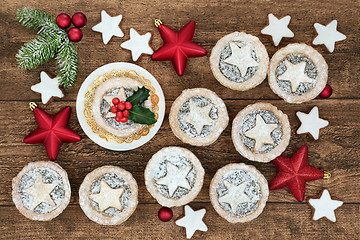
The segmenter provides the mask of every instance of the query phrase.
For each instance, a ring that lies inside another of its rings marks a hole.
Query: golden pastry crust
[[[287,115],[285,114],[274,106],[268,103],[260,103],[262,102],[249,105],[239,112],[233,121],[232,130],[232,139],[235,147],[238,152],[244,157],[250,160],[261,162],[269,162],[277,157],[283,153],[288,145],[290,140],[291,132],[290,124]],[[271,112],[278,118],[280,122],[282,127],[282,131],[281,140],[280,144],[270,151],[265,153],[258,153],[254,152],[245,145],[240,134],[244,118],[250,113],[257,110],[267,110]]]
[[[71,190],[70,185],[66,171],[59,165],[53,162],[47,161],[38,161],[36,162],[32,162],[25,166],[12,181],[12,198],[15,205],[22,215],[32,220],[43,221],[47,221],[51,220],[59,215],[66,208],[70,201],[71,194]],[[37,213],[28,209],[24,206],[20,197],[19,189],[19,185],[21,181],[23,176],[29,172],[39,168],[47,168],[52,170],[56,172],[62,178],[64,191],[64,197],[59,205],[55,209],[48,213]]]
[[[268,77],[270,87],[273,91],[276,94],[287,102],[292,103],[300,103],[304,102],[309,101],[317,97],[322,91],[325,87],[327,82],[328,76],[328,66],[325,60],[321,54],[313,48],[303,43],[297,43],[293,44],[290,44],[276,52],[271,59],[269,68]],[[279,64],[281,62],[289,55],[296,54],[302,55],[309,59],[315,66],[317,70],[317,74],[315,86],[311,89],[301,95],[296,95],[288,93],[279,87],[278,83],[278,79],[276,75],[276,71]]]
[[[255,87],[263,82],[266,77],[268,69],[269,63],[269,59],[267,51],[265,47],[258,38],[252,35],[241,32],[235,32],[225,36],[218,41],[215,46],[212,50],[211,55],[209,60],[211,69],[216,79],[224,86],[229,88],[233,90],[246,91]],[[259,59],[258,65],[255,74],[249,79],[245,81],[241,82],[235,82],[230,80],[224,76],[219,67],[220,57],[223,50],[231,41],[237,41],[250,43],[254,48],[256,52]]]
[[[219,169],[214,176],[211,181],[209,191],[210,199],[213,206],[217,213],[222,217],[231,223],[238,223],[247,222],[252,220],[258,217],[262,212],[265,206],[268,199],[269,194],[268,183],[264,176],[253,166],[242,163],[236,163],[234,164],[229,164]],[[217,188],[219,183],[224,175],[229,172],[234,170],[242,170],[250,173],[257,179],[257,183],[260,185],[261,191],[261,196],[260,200],[256,209],[249,214],[241,217],[231,215],[226,211],[222,208],[219,202],[219,198],[217,192]]]
[[[186,204],[194,200],[200,191],[203,185],[203,181],[205,172],[199,160],[192,152],[187,149],[179,147],[165,147],[160,150],[154,154],[147,164],[144,174],[145,178],[145,184],[147,189],[150,193],[157,201],[160,205],[168,207],[181,206]],[[166,157],[174,153],[182,156],[186,158],[186,160],[192,164],[192,169],[195,169],[196,175],[195,182],[190,191],[177,199],[168,198],[159,192],[156,187],[156,183],[154,179],[154,172],[159,165]]]
[[[138,188],[136,180],[133,177],[131,173],[119,167],[115,166],[103,166],[98,168],[87,174],[82,183],[79,190],[79,203],[86,216],[91,220],[99,224],[106,225],[118,225],[124,222],[133,214],[136,209],[138,202]],[[101,212],[97,211],[92,205],[90,201],[90,190],[92,185],[95,180],[104,175],[109,173],[113,173],[121,177],[131,189],[131,198],[129,201],[127,208],[117,215],[112,217],[105,215]]]
[[[196,146],[206,146],[211,144],[216,141],[221,134],[223,130],[227,127],[229,120],[228,114],[225,103],[223,101],[216,93],[208,89],[202,88],[195,88],[183,90],[182,94],[175,100],[171,107],[169,116],[169,120],[170,126],[175,136],[177,137],[185,143]],[[207,135],[203,137],[201,136],[192,137],[188,135],[181,129],[179,125],[178,114],[181,108],[185,102],[191,98],[197,96],[201,96],[211,100],[214,105],[217,109],[218,117],[216,120],[216,124],[213,130]]]

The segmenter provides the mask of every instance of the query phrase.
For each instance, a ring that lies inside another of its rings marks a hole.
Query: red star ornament
[[[158,27],[161,36],[165,44],[157,50],[152,56],[152,59],[156,61],[172,60],[173,65],[178,75],[181,76],[184,74],[186,67],[188,58],[195,57],[199,57],[207,55],[207,50],[192,41],[195,30],[195,22],[191,21],[187,24],[178,32],[176,32],[167,26],[162,24],[161,20],[155,19],[155,26]]]
[[[290,158],[281,155],[272,161],[274,163],[279,172],[274,179],[270,182],[269,186],[270,190],[276,190],[288,187],[291,191],[297,201],[301,202],[304,200],[305,192],[305,182],[316,180],[324,177],[324,172],[308,165],[308,146],[304,145]]]
[[[36,107],[33,103],[30,107],[33,111],[38,127],[24,138],[24,143],[31,144],[35,144],[44,143],[49,159],[52,160],[56,159],[61,145],[64,142],[76,142],[81,140],[81,136],[67,126],[69,120],[71,109],[69,106],[64,108],[60,111],[54,116],[52,116],[44,111]]]

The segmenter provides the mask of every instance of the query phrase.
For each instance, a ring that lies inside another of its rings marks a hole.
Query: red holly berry
[[[124,112],[119,111],[117,113],[116,111],[116,116],[120,118],[122,118],[124,116],[123,113]]]
[[[116,113],[118,110],[116,106],[111,106],[110,110],[112,113]]]
[[[128,121],[128,118],[126,117],[122,117],[121,119],[120,117],[120,122],[124,123]]]
[[[125,109],[125,104],[121,102],[117,105],[117,108],[122,111]]]
[[[113,98],[112,103],[115,105],[119,104],[120,101],[119,98]]]
[[[125,104],[125,108],[129,110],[132,108],[132,104],[130,102],[126,102]]]
[[[75,13],[72,17],[72,21],[74,25],[80,28],[81,27],[85,26],[87,22],[87,18],[86,17],[83,13],[79,12]]]
[[[59,14],[56,18],[56,22],[58,26],[62,28],[66,28],[70,26],[71,22],[70,16],[64,13]]]
[[[82,39],[83,35],[82,31],[78,28],[74,27],[75,28],[71,28],[68,32],[68,36],[71,41],[76,42],[80,41]]]
[[[158,212],[158,216],[161,221],[166,222],[172,219],[173,215],[173,213],[171,209],[167,207],[163,207],[161,208],[160,208]]]
[[[117,122],[121,122],[121,118],[116,116],[115,119]]]
[[[128,117],[130,114],[131,113],[127,110],[124,110],[122,113],[124,117]]]

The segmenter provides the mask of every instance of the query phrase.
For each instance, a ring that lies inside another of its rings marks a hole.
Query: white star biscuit
[[[202,209],[195,211],[189,206],[187,205],[184,207],[185,211],[185,216],[176,221],[175,224],[179,226],[184,227],[186,230],[186,238],[189,239],[192,237],[196,230],[203,231],[207,231],[208,229],[204,222],[202,220],[206,212],[206,209]]]
[[[322,193],[320,198],[319,199],[309,198],[308,202],[314,209],[313,220],[319,220],[319,219],[324,217],[333,222],[336,222],[335,209],[336,209],[343,205],[343,202],[338,200],[332,200],[328,190],[326,188]]]
[[[241,48],[233,42],[229,42],[230,47],[232,52],[231,56],[225,59],[224,62],[229,64],[234,65],[238,68],[243,78],[246,74],[247,70],[250,67],[254,67],[258,66],[258,62],[257,62],[253,59],[251,55],[252,53],[252,48],[250,44],[246,44],[246,45],[241,47]]]
[[[224,184],[227,189],[227,194],[219,198],[219,202],[223,203],[227,203],[230,205],[232,212],[234,212],[235,213],[237,208],[239,204],[244,203],[250,202],[251,200],[247,194],[245,192],[248,182],[245,181],[238,185],[237,186],[226,180],[225,179]]]
[[[254,151],[257,152],[261,149],[264,144],[267,144],[274,145],[274,141],[271,136],[271,132],[278,127],[278,124],[266,124],[264,120],[261,116],[261,115],[257,114],[256,117],[256,122],[254,127],[244,133],[245,136],[255,140],[255,142]]]
[[[301,126],[297,129],[297,134],[300,134],[309,133],[316,141],[319,137],[319,130],[324,127],[328,126],[329,122],[326,120],[319,118],[319,110],[317,106],[316,106],[312,108],[312,109],[308,114],[301,112],[296,112],[296,114],[299,119],[301,123]]]
[[[31,86],[31,90],[33,91],[41,94],[41,99],[43,104],[47,104],[53,97],[61,98],[65,96],[59,87],[59,77],[51,78],[50,78],[46,72],[42,71],[40,75],[41,82],[37,84]]]
[[[90,199],[98,203],[99,207],[99,211],[101,212],[111,207],[115,208],[121,211],[122,211],[123,207],[122,207],[120,198],[125,191],[125,187],[121,187],[116,189],[111,188],[104,180],[101,180],[100,185],[100,192],[95,194],[90,194]]]
[[[291,91],[294,92],[296,91],[300,84],[301,83],[312,83],[313,81],[305,72],[306,62],[301,62],[297,64],[292,63],[286,59],[284,63],[286,67],[286,70],[282,75],[278,76],[278,80],[289,81],[291,86]]]
[[[56,183],[47,184],[43,182],[42,177],[39,172],[37,173],[34,184],[28,188],[24,189],[23,192],[31,196],[31,204],[30,209],[33,210],[41,203],[45,203],[51,206],[56,206],[56,205],[50,195],[50,194],[54,189],[57,185]]]
[[[165,176],[157,180],[156,183],[158,184],[167,186],[169,191],[169,196],[172,197],[178,187],[182,187],[189,190],[191,189],[191,187],[186,177],[189,173],[192,168],[192,164],[182,168],[179,168],[167,160],[166,165],[167,172]]]
[[[184,121],[193,125],[197,133],[200,135],[204,126],[206,125],[210,126],[214,124],[214,120],[211,119],[209,114],[213,106],[213,104],[209,104],[203,107],[199,107],[191,100],[190,99],[189,106],[189,113],[185,116]]]
[[[146,54],[150,55],[153,54],[153,51],[149,44],[149,42],[151,38],[151,33],[149,32],[143,35],[140,35],[135,29],[131,28],[130,31],[130,39],[124,42],[120,45],[123,48],[131,51],[132,55],[132,60],[136,62],[141,55],[142,54]]]
[[[286,16],[280,19],[276,18],[271,12],[268,16],[268,20],[269,24],[264,28],[261,31],[262,34],[269,35],[272,37],[273,42],[275,46],[278,46],[283,37],[291,38],[294,37],[294,33],[288,28],[291,18],[290,16]]]
[[[335,42],[345,40],[346,36],[338,31],[337,30],[337,20],[334,20],[325,26],[321,24],[317,23],[314,24],[314,27],[318,35],[316,37],[313,41],[312,44],[317,45],[324,44],[328,50],[331,54],[334,50],[335,46]]]
[[[122,37],[125,35],[124,34],[120,28],[119,25],[122,19],[122,15],[117,15],[119,16],[112,17],[108,14],[107,14],[105,10],[101,10],[101,22],[96,25],[92,27],[92,30],[97,32],[101,32],[102,34],[103,43],[106,44],[109,42],[113,35],[114,36],[118,37]]]

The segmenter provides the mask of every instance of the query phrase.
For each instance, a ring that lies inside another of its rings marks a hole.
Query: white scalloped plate
[[[78,120],[83,130],[88,137],[97,144],[105,148],[116,151],[125,151],[134,149],[139,147],[151,140],[160,128],[164,118],[165,112],[165,100],[163,92],[161,87],[157,80],[148,71],[141,67],[137,65],[131,63],[121,62],[114,62],[102,66],[93,71],[85,80],[80,88],[77,96],[76,107],[76,111]],[[149,134],[140,138],[139,140],[136,140],[130,143],[118,143],[110,141],[106,141],[105,139],[101,138],[96,134],[92,132],[91,127],[87,123],[86,119],[83,114],[84,110],[84,101],[85,95],[88,90],[89,85],[93,82],[95,78],[102,75],[107,72],[108,72],[114,69],[124,69],[128,71],[133,70],[142,75],[147,79],[151,81],[153,87],[154,87],[159,98],[159,110],[158,112],[159,116],[157,121],[153,127],[150,130]]]

